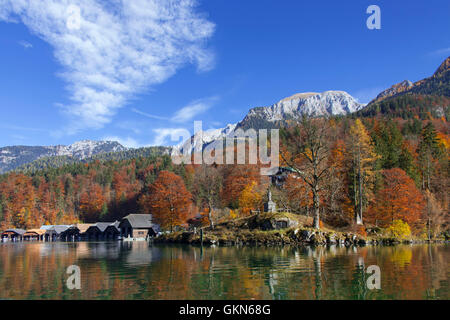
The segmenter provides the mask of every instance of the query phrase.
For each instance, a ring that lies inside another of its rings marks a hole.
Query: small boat
[[[140,237],[135,238],[133,237],[125,237],[124,236],[123,241],[146,241],[146,238]]]

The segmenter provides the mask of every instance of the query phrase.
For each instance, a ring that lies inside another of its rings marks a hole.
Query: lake
[[[449,299],[449,267],[450,251],[449,244],[349,247],[284,247],[280,248],[262,247],[199,247],[175,245],[154,245],[143,242],[23,242],[21,243],[0,243],[0,299],[7,299]],[[68,289],[66,281],[72,275],[65,273],[70,265],[80,266],[81,289]],[[371,274],[366,272],[369,265],[378,265],[381,275],[381,289],[369,289],[366,283]]]

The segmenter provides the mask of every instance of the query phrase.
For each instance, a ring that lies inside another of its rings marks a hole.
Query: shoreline
[[[445,239],[440,239],[426,240],[414,238],[408,239],[398,239],[381,234],[365,236],[351,231],[345,232],[324,228],[318,230],[304,225],[305,221],[301,221],[302,217],[296,215],[283,213],[278,214],[261,214],[230,221],[220,223],[213,228],[209,227],[205,227],[195,231],[179,231],[161,235],[152,240],[156,243],[171,243],[195,245],[245,246],[282,246],[286,245],[305,246],[328,246],[332,245],[347,246],[413,244],[442,243],[448,243],[449,241]],[[283,221],[285,228],[278,228]]]
[[[348,238],[332,241],[328,240],[322,241],[314,239],[309,240],[294,238],[287,238],[283,236],[274,235],[268,235],[264,238],[259,235],[244,241],[239,239],[233,240],[212,236],[210,236],[205,232],[203,241],[201,241],[200,236],[193,233],[195,232],[175,232],[168,235],[164,235],[153,239],[153,243],[158,244],[179,244],[197,246],[201,245],[210,246],[246,246],[250,247],[259,246],[265,246],[270,247],[277,246],[321,246],[325,247],[330,246],[344,246],[348,247],[353,246],[387,246],[404,245],[445,244],[450,243],[450,240],[402,240],[390,238],[365,239],[356,237],[355,241]]]

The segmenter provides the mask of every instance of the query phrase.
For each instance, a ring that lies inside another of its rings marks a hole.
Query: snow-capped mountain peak
[[[12,170],[22,165],[44,157],[67,156],[80,160],[99,154],[113,152],[123,151],[128,150],[116,141],[102,141],[82,140],[66,146],[65,145],[47,146],[9,146],[0,148],[0,173]]]
[[[65,147],[66,153],[73,156],[83,159],[89,157],[95,154],[102,153],[104,150],[108,152],[114,152],[123,151],[127,149],[121,145],[117,142],[113,141],[98,141],[86,140],[82,140],[74,143],[70,145]]]
[[[202,147],[209,144],[214,141],[218,140],[227,136],[233,133],[235,129],[237,124],[228,124],[226,127],[217,129],[202,130],[196,133],[189,139],[173,147],[174,150],[183,154],[183,150],[189,150],[189,152],[197,148],[200,141]]]
[[[205,131],[201,132],[202,138],[202,148],[218,140],[223,139],[229,136],[234,136],[236,129],[240,128],[245,130],[251,128],[255,129],[270,128],[277,122],[293,119],[300,119],[302,115],[307,115],[315,117],[330,115],[344,115],[355,112],[365,107],[365,104],[358,103],[351,95],[344,91],[327,91],[320,93],[314,92],[298,93],[283,99],[271,106],[265,107],[257,107],[250,110],[244,119],[236,124],[229,124],[224,128]],[[190,139],[174,147],[177,152],[183,152],[183,150],[194,150],[200,141],[199,132],[194,135]]]
[[[202,132],[202,138],[205,143],[208,143],[219,138],[223,136],[226,136],[235,130],[236,126],[236,124],[228,124],[226,127],[217,129],[213,129],[207,130]]]
[[[303,115],[307,115],[315,117],[327,115],[345,115],[359,110],[366,105],[358,103],[351,95],[344,91],[326,91],[321,93],[311,92],[303,93],[299,93],[283,99],[271,106],[267,107],[254,108],[249,111],[248,117],[257,116],[267,121],[277,121],[286,120],[292,118],[299,118]]]

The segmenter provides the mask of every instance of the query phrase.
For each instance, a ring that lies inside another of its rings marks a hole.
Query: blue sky
[[[193,120],[203,120],[203,129],[218,128],[240,121],[251,107],[267,106],[295,93],[312,91],[345,90],[362,102],[367,102],[382,90],[405,79],[415,81],[430,76],[444,59],[450,55],[450,2],[445,0],[411,1],[402,0],[392,1],[277,1],[271,0],[249,1],[225,0],[181,1],[135,0],[131,1],[75,0],[44,0],[40,1],[0,0],[0,146],[69,144],[82,139],[100,140],[104,139],[117,140],[130,147],[172,143],[169,134],[181,129],[193,130]],[[381,30],[369,30],[366,26],[366,8],[373,3],[381,8]],[[80,20],[77,28],[69,28],[68,19],[74,17],[74,6],[80,8]]]

